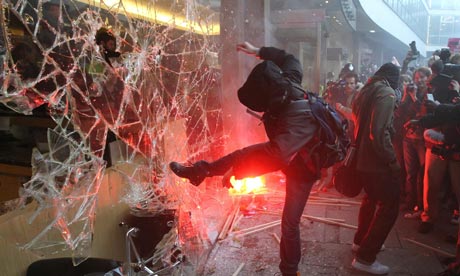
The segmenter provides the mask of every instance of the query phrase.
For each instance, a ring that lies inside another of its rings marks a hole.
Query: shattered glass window
[[[160,214],[174,209],[174,223],[171,230],[158,245],[153,262],[163,261],[172,266],[179,247],[195,267],[204,261],[205,250],[216,235],[207,209],[200,209],[200,202],[205,195],[215,202],[214,208],[224,208],[226,198],[206,194],[204,190],[172,178],[167,168],[170,160],[196,161],[206,156],[219,156],[222,150],[222,119],[219,98],[220,72],[218,54],[219,17],[213,11],[191,0],[177,1],[117,0],[86,1],[4,0],[1,4],[1,33],[0,38],[1,78],[2,84],[0,102],[14,112],[30,116],[40,111],[53,120],[57,127],[46,129],[47,147],[34,148],[31,159],[32,177],[23,186],[21,196],[26,201],[32,199],[33,213],[27,219],[27,223],[34,225],[34,232],[17,240],[21,247],[46,257],[70,249],[76,265],[90,255],[99,189],[109,162],[113,161],[112,169],[121,174],[127,187],[120,202],[128,205],[132,214],[140,216]],[[118,160],[110,160],[104,157],[113,145],[121,152]],[[115,39],[111,42],[102,41],[98,35]],[[125,164],[131,165],[131,170],[120,169]]]

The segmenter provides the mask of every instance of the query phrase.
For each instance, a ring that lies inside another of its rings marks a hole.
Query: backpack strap
[[[360,111],[360,112],[359,116],[364,118],[357,127],[358,127],[358,130],[355,142],[354,143],[356,148],[358,148],[361,141],[363,131],[362,130],[369,122],[369,120],[371,116],[370,112],[371,112],[373,106],[372,99],[376,93],[376,90],[372,91],[371,91],[365,100],[363,104],[363,108]],[[363,96],[365,95],[360,95]]]
[[[348,159],[348,157],[351,149],[355,147],[356,153],[351,161],[351,166],[354,168],[358,167],[357,166],[357,153],[359,149],[359,145],[361,141],[363,133],[363,128],[367,126],[370,121],[372,106],[373,108],[373,104],[372,100],[376,93],[376,89],[372,91],[369,91],[366,99],[364,99],[363,104],[362,102],[363,107],[360,111],[360,112],[359,116],[364,118],[357,127],[358,127],[356,138],[354,142],[348,151],[346,159]],[[360,95],[363,96],[365,95]]]
[[[299,98],[308,99],[308,95],[307,91],[303,89],[303,88],[299,83],[295,82],[292,81],[288,79],[289,82],[292,88],[293,87],[297,92],[298,90],[298,94],[296,95],[292,95],[292,92],[289,96],[291,100],[298,100]]]

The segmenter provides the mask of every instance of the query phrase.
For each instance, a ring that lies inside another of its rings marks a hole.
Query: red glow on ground
[[[229,189],[229,194],[231,195],[252,194],[258,194],[265,193],[267,190],[265,184],[265,177],[246,178],[239,180],[234,180],[236,179],[232,176],[230,180],[231,183],[233,187]]]

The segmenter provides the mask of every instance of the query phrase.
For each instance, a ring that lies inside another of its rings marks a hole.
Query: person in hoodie
[[[235,151],[222,157],[214,162],[200,161],[188,166],[175,162],[170,163],[170,168],[177,176],[188,179],[194,185],[198,186],[206,177],[219,176],[224,176],[223,184],[228,184],[227,179],[233,176],[237,179],[256,176],[280,170],[286,175],[286,194],[282,217],[281,230],[280,255],[281,261],[279,267],[283,276],[299,276],[298,267],[301,257],[300,220],[312,187],[318,176],[318,169],[311,158],[305,160],[300,153],[315,136],[318,125],[312,113],[309,102],[305,97],[304,92],[294,87],[292,83],[300,85],[302,80],[302,68],[298,59],[282,50],[272,47],[265,47],[257,48],[246,42],[237,46],[237,50],[260,58],[265,61],[255,66],[241,89],[257,89],[257,83],[263,81],[271,82],[271,80],[258,78],[260,71],[264,72],[268,62],[274,62],[280,69],[275,77],[284,79],[285,85],[282,90],[277,89],[276,92],[289,90],[289,101],[284,105],[270,107],[265,111],[262,119],[269,141],[249,146]],[[276,102],[277,95],[269,95],[268,103]]]
[[[399,212],[400,169],[391,140],[393,129],[393,116],[397,98],[395,92],[398,86],[400,74],[399,68],[391,63],[383,64],[363,88],[353,104],[352,109],[355,130],[354,134],[356,139],[358,131],[362,132],[359,141],[357,140],[358,149],[356,157],[358,176],[363,185],[365,193],[360,208],[358,222],[358,228],[355,234],[352,249],[356,254],[352,264],[353,268],[373,274],[385,274],[389,273],[389,267],[378,262],[376,258],[396,220]]]

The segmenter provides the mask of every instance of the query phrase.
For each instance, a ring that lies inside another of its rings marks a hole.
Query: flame
[[[247,178],[242,179],[240,180],[236,180],[233,175],[230,180],[231,183],[233,187],[229,189],[229,194],[231,195],[248,194],[252,193],[254,194],[258,194],[262,193],[266,191],[265,180],[263,177]]]

